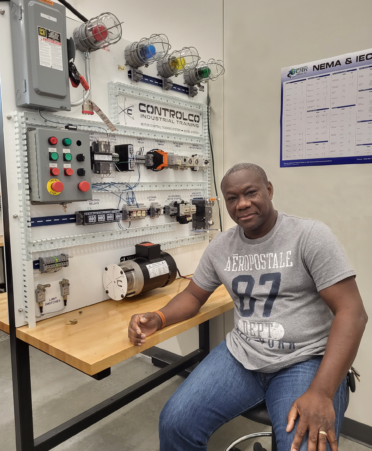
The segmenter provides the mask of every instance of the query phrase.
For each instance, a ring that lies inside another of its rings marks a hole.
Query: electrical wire
[[[182,278],[187,280],[191,280],[193,279],[185,276],[182,276],[177,266],[177,272],[180,278]]]
[[[79,100],[75,102],[71,102],[71,106],[74,107],[81,105],[88,99],[91,93],[91,87],[90,66],[90,55],[89,51],[84,53],[85,62],[85,66],[86,80],[89,87],[88,91],[84,90],[82,99]]]
[[[107,136],[109,142],[109,134],[107,130],[103,127],[95,125],[81,124],[73,124],[55,121],[48,119],[44,116],[41,113],[40,108],[38,111],[40,116],[41,116],[44,121],[53,123],[60,124],[65,126],[74,125],[78,127],[79,127],[98,128],[104,131],[104,132]]]
[[[75,9],[71,4],[64,0],[57,0],[68,9],[77,17],[84,22],[88,22],[88,19]]]
[[[221,232],[223,231],[221,213],[220,202],[219,202],[217,186],[216,181],[215,166],[214,161],[214,157],[212,140],[210,128],[210,102],[209,91],[208,93],[207,99],[208,111],[208,132],[209,140],[211,151],[211,155],[213,171],[213,176],[214,184],[216,195],[217,202],[219,215],[219,219]]]

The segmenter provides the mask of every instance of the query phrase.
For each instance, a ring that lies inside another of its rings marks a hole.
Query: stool
[[[267,408],[265,401],[259,405],[243,413],[242,416],[252,421],[270,426],[272,427],[272,425]],[[232,443],[227,447],[225,451],[240,451],[240,449],[235,446],[244,441],[258,437],[271,436],[271,451],[277,451],[277,447],[275,435],[273,428],[271,432],[262,432],[250,434],[239,438]],[[350,390],[355,393],[355,378],[354,373],[350,370],[347,376],[347,386],[348,384],[347,393],[346,410],[348,406],[349,402],[349,398]],[[255,442],[253,450],[256,451],[266,451],[259,442]]]

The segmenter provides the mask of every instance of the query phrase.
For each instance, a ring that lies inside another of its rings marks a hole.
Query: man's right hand
[[[150,312],[142,314],[137,314],[132,316],[128,329],[128,335],[130,342],[137,346],[142,346],[143,343],[145,343],[145,338],[153,334],[161,328],[162,322],[160,317],[157,313]]]

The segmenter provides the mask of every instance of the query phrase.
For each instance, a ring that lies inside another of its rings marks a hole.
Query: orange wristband
[[[152,313],[156,313],[160,316],[162,324],[161,327],[162,330],[166,325],[166,319],[164,315],[161,311],[155,311]]]

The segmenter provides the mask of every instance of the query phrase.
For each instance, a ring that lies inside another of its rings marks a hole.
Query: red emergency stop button
[[[53,176],[58,176],[60,172],[58,168],[50,168],[50,175]]]
[[[49,144],[54,145],[56,145],[58,143],[58,139],[55,137],[53,136],[48,139]]]
[[[68,168],[64,170],[65,176],[72,176],[73,174],[73,169],[69,168]]]
[[[85,181],[81,182],[78,185],[79,190],[84,191],[82,192],[86,192],[90,189],[90,185],[89,182]]]
[[[58,193],[62,192],[64,188],[64,186],[62,182],[58,181],[54,182],[51,185],[52,190]]]

